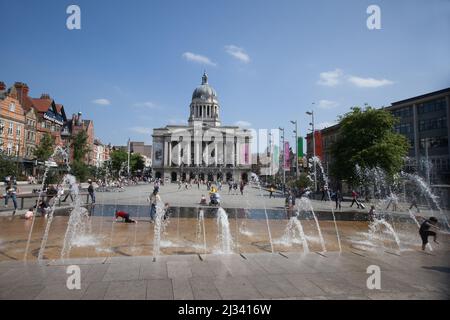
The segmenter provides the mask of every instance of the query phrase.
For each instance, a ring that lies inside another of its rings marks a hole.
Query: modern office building
[[[450,104],[450,87],[442,90],[422,95],[399,101],[393,103],[387,108],[399,121],[395,128],[396,131],[406,136],[410,143],[409,158],[407,162],[407,170],[418,172],[429,180],[433,184],[450,184],[450,146],[449,142],[450,130],[450,118],[449,114]]]

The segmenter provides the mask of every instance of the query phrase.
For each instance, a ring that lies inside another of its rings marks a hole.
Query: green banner
[[[298,149],[297,148],[298,152],[297,157],[300,159],[304,157],[303,148],[303,137],[298,137],[297,145]]]

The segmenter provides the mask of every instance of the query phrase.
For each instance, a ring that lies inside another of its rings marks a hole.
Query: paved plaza
[[[319,243],[310,238],[310,253],[302,253],[303,249],[294,246],[284,251],[278,245],[274,253],[267,253],[267,238],[257,240],[256,234],[251,237],[248,244],[244,243],[245,236],[238,233],[239,228],[232,232],[235,241],[239,241],[239,250],[232,254],[203,254],[202,249],[193,254],[192,249],[166,248],[155,260],[152,256],[153,226],[144,222],[139,223],[136,227],[124,224],[113,226],[110,217],[97,218],[92,221],[93,235],[104,237],[101,246],[129,245],[114,253],[105,252],[86,255],[94,249],[73,250],[71,259],[59,260],[59,250],[67,223],[67,217],[56,217],[51,230],[49,242],[45,253],[48,258],[40,262],[31,257],[26,263],[22,259],[27,234],[26,224],[20,219],[2,221],[3,236],[9,236],[9,242],[3,242],[6,260],[0,261],[0,299],[99,299],[114,300],[137,299],[199,300],[262,299],[450,299],[450,251],[448,234],[439,235],[440,245],[433,245],[433,251],[419,252],[420,240],[412,224],[407,228],[412,229],[400,238],[412,242],[403,244],[403,250],[392,250],[387,247],[374,251],[352,242],[353,236],[367,231],[367,222],[357,221],[340,221],[338,225],[343,243],[343,252],[339,253],[336,243],[332,221],[320,221],[328,252],[321,252]],[[269,199],[267,191],[252,187],[246,187],[244,196],[233,194],[228,195],[228,187],[222,190],[223,205],[230,208],[262,208],[283,209],[284,199],[279,193],[273,198]],[[153,188],[151,184],[127,187],[124,192],[97,192],[97,204],[145,204],[146,198]],[[161,198],[174,206],[195,207],[202,194],[207,194],[206,186],[178,190],[177,184],[167,184],[161,188]],[[195,241],[195,222],[182,220],[169,225],[167,237],[175,243],[180,232],[185,246]],[[81,273],[81,289],[68,290],[66,282],[69,276],[66,269],[70,265],[79,265]],[[381,289],[368,289],[367,284],[368,277],[367,268],[373,264],[381,268]],[[45,221],[38,217],[32,243],[33,255],[37,254]],[[274,238],[281,237],[286,222],[282,220],[270,221]],[[265,221],[248,221],[248,226],[254,233],[264,229]],[[315,210],[329,210],[335,202],[313,201]],[[215,222],[212,217],[206,220],[206,230],[215,230]],[[303,222],[307,234],[314,235],[314,224]],[[215,244],[215,234],[210,232],[207,242]],[[141,249],[140,254],[134,255],[131,249]],[[255,251],[255,246],[262,244],[266,245]],[[236,220],[236,227],[243,222]],[[348,201],[342,206],[349,207]]]
[[[151,257],[117,257],[50,261],[41,266],[36,262],[0,262],[0,299],[97,299],[116,300],[139,299],[191,299],[340,299],[450,299],[450,264],[448,251],[441,251],[435,254],[413,251],[397,255],[387,253],[376,255],[356,251],[349,253],[302,254],[296,253],[274,254],[216,255],[179,255],[158,257],[155,262]],[[81,289],[68,290],[66,286],[67,275],[66,271],[67,265],[79,265],[81,272]],[[366,272],[368,265],[378,265],[381,270],[381,289],[368,289],[366,283],[369,276]]]

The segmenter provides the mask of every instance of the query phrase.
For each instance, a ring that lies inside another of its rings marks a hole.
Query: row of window
[[[441,98],[439,99],[438,99],[418,104],[418,113],[420,114],[445,110],[446,106],[446,103],[445,98]]]
[[[394,117],[403,118],[408,117],[412,117],[413,115],[412,107],[410,106],[406,107],[405,107],[395,110],[396,111],[392,111],[392,113]]]
[[[14,122],[11,122],[11,120],[8,124],[7,131],[7,135],[9,136],[13,136],[14,128]],[[5,131],[5,123],[4,121],[0,119],[0,135],[3,135]],[[22,126],[18,124],[16,126],[16,138],[20,138],[22,129]]]
[[[402,123],[395,125],[395,126],[394,130],[398,133],[405,134],[411,133],[413,131],[413,127],[411,123]]]
[[[447,117],[444,116],[444,117],[422,120],[419,121],[419,131],[424,131],[438,129],[446,129],[447,127]]]
[[[3,141],[0,140],[0,152],[4,152],[9,156],[18,156],[19,149],[19,145],[12,145],[14,144],[10,142],[6,145],[6,149],[4,149],[3,145]]]
[[[421,138],[419,142],[420,149],[426,149],[426,145],[428,144],[428,149],[447,147],[448,147],[448,136],[440,136],[436,137],[426,138]]]
[[[41,127],[44,128],[49,129],[53,132],[60,130],[60,126],[59,125],[55,125],[55,124],[49,121],[42,121],[41,123]]]

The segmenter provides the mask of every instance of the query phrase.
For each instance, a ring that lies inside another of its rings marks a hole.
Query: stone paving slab
[[[193,255],[161,256],[155,260],[151,257],[120,257],[96,259],[75,259],[71,261],[45,261],[41,264],[31,262],[26,264],[20,261],[0,263],[0,299],[109,299],[113,300],[134,299],[171,299],[199,299],[374,299],[450,299],[450,284],[449,251],[438,251],[428,254],[412,251],[403,255],[360,253],[356,254],[349,252],[342,253],[330,252],[320,254],[314,253],[292,253],[280,254],[260,253],[240,255]],[[73,263],[80,261],[81,279],[81,290],[69,290],[66,286],[68,262]],[[366,285],[367,278],[366,267],[372,264],[379,265],[381,269],[381,290],[369,290]]]

